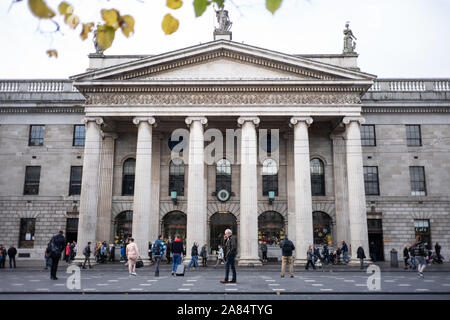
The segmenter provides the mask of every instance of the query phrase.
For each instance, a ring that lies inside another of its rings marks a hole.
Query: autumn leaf
[[[71,15],[73,13],[74,9],[71,5],[64,1],[60,3],[58,7],[58,10],[61,15]]]
[[[70,28],[75,29],[78,25],[80,22],[80,20],[78,16],[72,14],[70,15],[66,15],[65,18],[65,22]]]
[[[224,1],[226,0],[213,0],[214,4],[215,2],[219,8],[223,8],[224,4]]]
[[[273,14],[280,8],[282,1],[283,0],[266,0],[266,8]]]
[[[168,7],[172,9],[177,9],[181,7],[183,3],[181,0],[167,0],[166,4],[167,6]]]
[[[87,24],[82,24],[82,30],[80,36],[83,39],[81,40],[86,40],[88,37],[88,35],[91,31],[94,25],[94,23],[85,23]]]
[[[121,28],[123,34],[128,38],[130,35],[130,33],[134,33],[134,27],[135,21],[133,17],[129,15],[124,15],[126,16],[121,16],[119,20],[119,24]]]
[[[29,7],[33,14],[39,18],[45,19],[49,19],[55,16],[55,12],[48,7],[44,0],[28,0],[28,3]]]
[[[105,21],[107,26],[112,27],[115,29],[113,30],[117,30],[119,26],[119,19],[120,15],[118,11],[115,9],[105,10],[107,9],[102,9],[101,12],[103,20]]]
[[[212,3],[208,0],[194,0],[193,4],[194,6],[195,15],[196,17],[200,17],[205,11],[208,5],[209,5]]]
[[[113,27],[105,25],[99,25],[97,29],[97,40],[100,47],[104,50],[108,49],[111,46],[115,36],[115,30]]]
[[[58,56],[58,54],[56,50],[52,49],[53,50],[47,50],[46,53],[47,53],[49,57],[53,57],[57,58]]]
[[[178,30],[179,25],[179,21],[170,14],[166,14],[163,19],[162,24],[162,28],[166,35],[168,35],[173,33]]]

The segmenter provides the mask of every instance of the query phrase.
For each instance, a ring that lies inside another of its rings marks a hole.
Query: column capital
[[[350,124],[352,122],[358,122],[360,126],[361,125],[365,123],[365,119],[363,117],[353,116],[345,116],[342,121],[346,126]]]
[[[203,125],[206,125],[208,123],[208,119],[205,117],[186,117],[185,119],[185,123],[189,126],[195,121],[201,121],[199,122]]]
[[[297,124],[298,123],[304,122],[308,127],[313,123],[313,121],[312,117],[292,117],[290,120],[290,125],[291,127]]]
[[[153,117],[134,117],[132,121],[135,125],[139,125],[142,122],[147,122],[151,125],[154,125],[156,128],[156,119]]]
[[[237,120],[239,126],[241,126],[246,122],[250,121],[254,123],[253,124],[257,126],[260,122],[260,118],[258,117],[239,117]]]
[[[99,117],[85,117],[82,119],[82,123],[86,125],[89,122],[93,122],[95,121],[97,125],[102,125],[104,122],[103,118]]]
[[[105,132],[103,131],[101,132],[102,138],[106,138],[108,137],[113,139],[114,140],[118,138],[118,134],[114,132]]]

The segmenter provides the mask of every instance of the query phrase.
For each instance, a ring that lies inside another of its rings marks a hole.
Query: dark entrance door
[[[382,219],[368,219],[368,233],[369,247],[370,255],[374,251],[376,255],[376,261],[384,261],[384,244],[383,240]]]
[[[224,231],[227,229],[231,229],[234,237],[237,239],[238,235],[237,234],[237,224],[235,216],[229,212],[217,212],[211,216],[210,221],[210,252],[212,253],[218,249],[218,245],[222,245],[224,238]]]
[[[66,242],[70,242],[77,241],[78,222],[78,218],[67,218],[66,229]]]

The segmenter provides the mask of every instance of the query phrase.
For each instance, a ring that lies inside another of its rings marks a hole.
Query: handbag
[[[136,263],[136,268],[140,268],[144,267],[144,264],[142,260],[140,258]]]

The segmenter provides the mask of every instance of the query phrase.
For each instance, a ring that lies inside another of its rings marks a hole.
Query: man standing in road
[[[232,236],[232,232],[230,229],[226,229],[225,232],[224,256],[225,258],[226,264],[226,268],[225,279],[220,281],[222,283],[236,283],[236,279],[235,258],[237,254],[237,243],[236,239]],[[227,280],[229,279],[229,273],[231,267],[232,273],[232,279],[231,281]]]
[[[360,259],[360,269],[363,270],[364,268],[364,259],[366,258],[364,250],[362,244],[360,244],[359,248],[357,250],[357,258]]]
[[[349,263],[348,248],[348,247],[345,241],[343,239],[342,244],[343,260],[345,264]]]
[[[163,241],[161,240],[162,236],[163,235],[159,235],[157,240],[153,243],[152,252],[153,257],[155,260],[156,266],[155,273],[155,277],[158,277],[159,275],[159,268],[160,262],[165,251],[166,247]]]
[[[281,278],[284,278],[285,272],[286,262],[289,266],[289,270],[290,276],[292,278],[294,277],[294,273],[293,262],[292,251],[296,249],[295,248],[294,244],[285,236],[284,240],[280,243],[280,247],[282,251],[282,259],[281,274]]]
[[[65,240],[63,235],[63,231],[59,231],[59,233],[51,238],[50,243],[50,252],[51,262],[52,260],[50,275],[52,280],[57,280],[58,278],[56,276],[59,260],[61,259],[61,255],[64,249],[65,245]]]
[[[8,253],[9,261],[9,265],[11,269],[13,264],[15,269],[16,268],[16,264],[15,257],[17,253],[17,249],[12,245],[11,245],[7,252]]]
[[[86,269],[86,262],[88,262],[89,268],[91,268],[90,259],[91,251],[91,247],[90,249],[91,242],[88,242],[87,246],[85,247],[83,251],[83,256],[84,254],[85,258],[82,269]]]
[[[173,275],[175,275],[175,273],[179,264],[182,263],[182,255],[184,256],[186,253],[182,242],[179,235],[176,235],[175,239],[171,244],[171,250],[173,255],[172,274]]]
[[[308,270],[309,270],[309,265],[311,265],[315,271],[315,265],[313,263],[313,254],[314,256],[312,245],[310,245],[307,251],[307,264],[305,265],[305,269]]]

